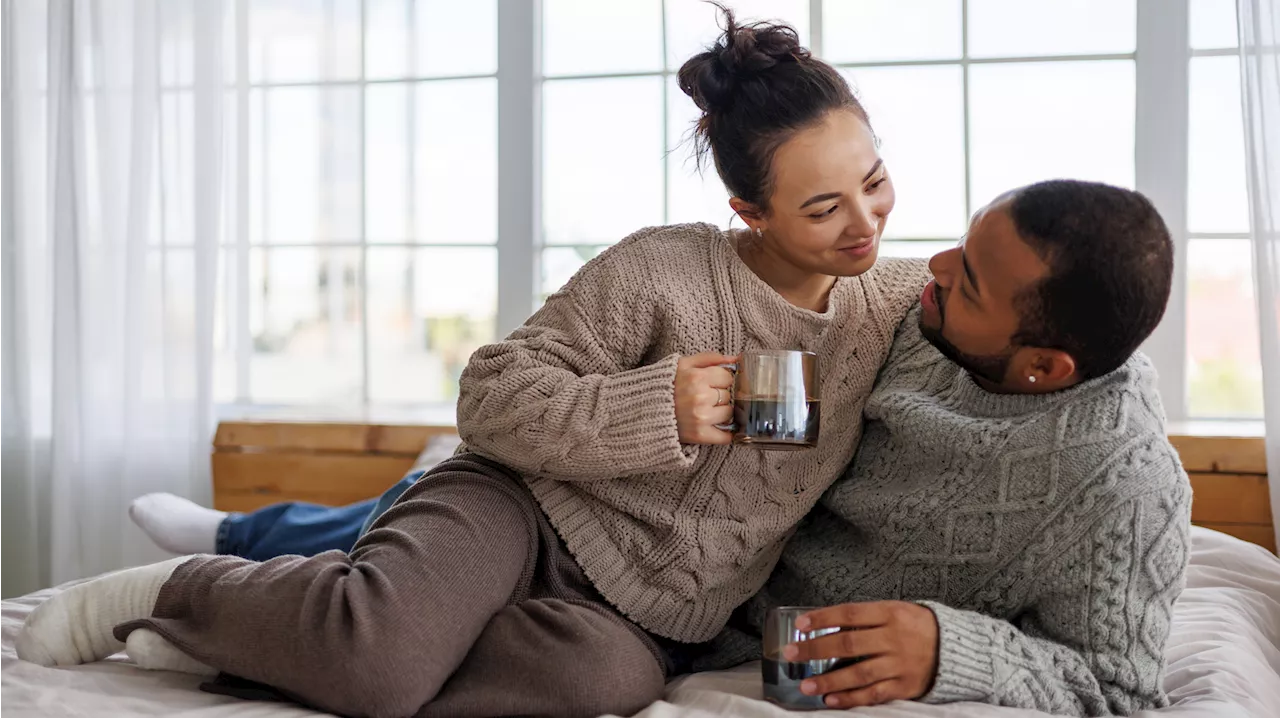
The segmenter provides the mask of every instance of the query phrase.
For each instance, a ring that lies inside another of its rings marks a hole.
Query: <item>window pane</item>
[[[606,247],[601,246],[559,247],[545,249],[542,254],[541,268],[542,272],[540,299],[544,301],[549,296],[564,286],[583,265],[601,253]]]
[[[491,73],[496,71],[496,0],[470,0],[463,2],[448,0],[367,0],[367,41],[365,45],[366,75],[373,79]]]
[[[417,11],[412,0],[366,0],[366,13],[365,72],[367,77],[373,79],[400,78],[409,75],[410,59],[410,35],[412,26],[409,16]]]
[[[680,90],[673,76],[667,83],[669,113],[668,118],[668,137],[669,149],[666,156],[668,179],[668,223],[704,221],[723,227],[728,225],[734,214],[728,203],[728,194],[717,174],[710,156],[706,158],[701,172],[697,170],[692,135],[693,127],[700,114],[690,98]]]
[[[251,3],[249,61],[251,82],[299,82],[326,79],[357,79],[360,71],[360,0],[256,0]]]
[[[413,180],[411,169],[412,157],[408,149],[409,101],[410,88],[404,84],[369,85],[365,89],[366,110],[365,145],[366,172],[364,192],[366,212],[366,232],[370,242],[403,241],[413,233],[409,199]]]
[[[599,0],[543,0],[543,72],[548,75],[659,71],[662,66],[662,29],[661,0],[629,0],[625,2],[603,2]]]
[[[969,53],[971,57],[1019,57],[1134,52],[1136,40],[1136,0],[1038,0],[1032,3],[1025,0],[968,0]]]
[[[1105,182],[1132,188],[1134,180],[1134,66],[1127,61],[1032,63],[971,66],[971,146],[971,212],[1007,190],[1039,180],[1062,177]]]
[[[1217,49],[1238,47],[1239,41],[1237,30],[1236,0],[1190,0],[1190,44],[1193,49]]]
[[[256,403],[272,404],[349,405],[361,403],[360,258],[358,249],[298,248],[252,249],[250,272],[251,309],[250,326],[253,343],[250,377],[251,399]]]
[[[157,160],[161,184],[156,185],[157,190],[162,186],[165,190],[165,204],[161,211],[158,201],[152,203],[159,213],[159,242],[163,244],[195,244],[192,234],[194,206],[194,174],[190,171],[194,146],[194,100],[192,90],[164,91],[160,97],[159,134],[159,150]]]
[[[1248,240],[1193,240],[1188,247],[1187,350],[1190,415],[1195,418],[1261,418],[1263,414],[1259,329],[1253,289],[1251,263],[1251,246]]]
[[[614,242],[641,228],[663,223],[662,194],[663,151],[662,138],[662,77],[649,77],[595,80],[550,81],[543,84],[543,184],[545,240],[553,244],[597,244]]]
[[[357,241],[360,235],[359,155],[360,147],[359,89],[348,87],[286,87],[251,91],[251,176],[251,220],[254,241],[272,244],[301,244],[328,241]]]
[[[370,373],[370,400],[376,403],[452,403],[456,401],[460,375],[473,350],[493,341],[497,296],[497,257],[494,248],[372,248],[368,250]]]
[[[955,248],[958,242],[940,241],[916,241],[890,240],[882,243],[879,253],[879,257],[892,257],[928,259],[941,252]]]
[[[896,190],[896,206],[886,225],[885,237],[952,238],[964,233],[967,220],[964,193],[964,141],[962,71],[958,65],[933,67],[861,68],[849,71],[848,75],[863,102],[882,145],[882,154]]]
[[[495,243],[497,238],[497,90],[495,78],[423,83],[417,87],[417,151],[415,157],[417,180],[417,240],[428,243]]]
[[[823,58],[832,62],[852,62],[960,58],[962,54],[962,4],[960,0],[825,0],[823,7]]]
[[[720,35],[718,9],[703,0],[666,0],[666,25],[667,67],[675,71],[689,58],[702,51]],[[730,0],[724,3],[733,10],[739,23],[747,23],[764,20],[785,22],[797,30],[802,46],[809,46],[809,13],[808,0]]]
[[[1193,233],[1249,232],[1247,183],[1238,57],[1199,57],[1191,59],[1189,85],[1188,228]]]
[[[417,27],[417,63],[419,76],[432,76],[495,73],[497,68],[497,0],[468,0],[462,3],[455,0],[418,0]]]
[[[236,281],[239,276],[235,263],[237,255],[235,250],[220,249],[215,289],[213,338],[212,345],[212,399],[215,404],[227,404],[235,401],[237,390],[236,348],[239,342],[237,319],[232,308],[236,305],[236,299],[244,288]],[[159,259],[159,251],[148,253],[149,266]]]
[[[135,340],[147,348],[131,357],[132,364],[127,369],[141,398],[158,402],[170,402],[177,396],[194,396],[205,378],[198,376],[195,361],[174,361],[171,352],[186,352],[202,343],[200,315],[203,309],[192,290],[201,272],[197,265],[204,259],[191,248],[156,247],[146,250],[142,267],[131,267],[128,292],[137,292],[137,314],[132,316],[130,330],[140,334]],[[100,302],[83,307],[80,319],[86,333],[83,341],[95,351],[115,356],[126,349],[117,325],[120,307]],[[86,282],[117,266],[114,257],[89,250],[81,259]],[[98,375],[94,383],[107,381],[108,377],[100,373],[114,369],[115,361],[100,363],[93,361],[85,367]],[[105,284],[88,292],[95,297],[107,297]],[[104,280],[114,289],[120,281],[119,276]],[[214,366],[220,348],[214,345]],[[97,401],[107,401],[107,396],[96,396]]]
[[[492,243],[496,241],[497,146],[496,131],[496,79],[370,85],[366,90],[366,196],[368,240],[372,243],[416,241],[427,243]]]
[[[189,86],[193,83],[194,61],[194,14],[190,9],[171,3],[162,3],[157,7],[160,26],[157,64],[162,87]],[[33,80],[39,79],[41,90],[47,78],[48,69],[46,54],[41,52],[40,66],[32,67],[38,74]],[[259,40],[255,14],[250,13],[250,38],[251,47]],[[44,16],[40,18],[41,24],[47,24],[47,9],[41,11]],[[47,35],[40,38],[40,42],[46,42]],[[228,14],[236,12],[227,6]]]

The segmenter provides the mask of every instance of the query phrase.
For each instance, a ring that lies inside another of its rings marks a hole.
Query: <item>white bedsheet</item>
[[[1280,560],[1260,548],[1210,530],[1195,528],[1187,588],[1177,605],[1169,646],[1166,685],[1174,705],[1166,710],[1140,713],[1146,718],[1280,718]],[[44,716],[172,716],[214,718],[231,715],[274,718],[320,715],[292,705],[243,701],[197,691],[200,678],[136,669],[121,655],[102,663],[63,669],[49,669],[16,660],[13,644],[25,615],[58,588],[3,602],[2,700],[5,718]],[[838,715],[834,710],[794,715],[760,700],[759,669],[755,664],[728,671],[690,676],[671,683],[665,699],[639,714],[642,718],[711,718],[715,717],[774,718]],[[935,706],[900,702],[856,712],[868,718],[1010,718],[1046,714],[969,703]]]

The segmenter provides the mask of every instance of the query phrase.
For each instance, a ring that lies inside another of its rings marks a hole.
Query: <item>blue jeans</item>
[[[216,540],[216,553],[260,561],[284,555],[312,556],[331,550],[350,551],[376,518],[386,511],[405,491],[424,475],[424,471],[415,471],[408,474],[379,497],[340,507],[334,507],[298,502],[274,504],[249,513],[228,515],[220,525]]]

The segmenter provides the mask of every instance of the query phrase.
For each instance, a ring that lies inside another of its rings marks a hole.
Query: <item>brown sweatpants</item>
[[[347,554],[335,551],[308,558],[286,556],[259,563],[233,557],[197,557],[181,565],[163,587],[151,617],[116,627],[118,639],[140,626],[153,629],[190,656],[221,671],[267,685],[306,705],[349,716],[459,716],[632,714],[662,696],[667,661],[657,642],[606,604],[571,557],[519,478],[503,467],[476,455],[464,454],[443,463],[406,492]]]

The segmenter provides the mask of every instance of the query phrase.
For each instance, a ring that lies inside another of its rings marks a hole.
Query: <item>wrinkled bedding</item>
[[[1167,651],[1166,688],[1174,705],[1165,710],[1140,712],[1141,718],[1280,718],[1280,560],[1256,546],[1208,529],[1195,528],[1187,588],[1176,606],[1174,624]],[[139,670],[120,654],[104,662],[70,668],[45,668],[17,660],[13,647],[17,633],[30,610],[63,587],[59,587],[3,602],[2,707],[6,718],[45,716],[175,716],[209,718],[236,716],[275,718],[321,714],[289,704],[249,702],[201,692],[197,676]],[[762,701],[758,665],[751,664],[732,670],[688,676],[670,683],[665,699],[638,714],[644,718],[709,718],[727,716],[750,718],[784,718],[793,714]],[[868,718],[1011,718],[1017,716],[1046,716],[1038,712],[964,703],[940,707],[898,702],[857,712]],[[840,715],[834,711],[820,711],[806,716]]]

